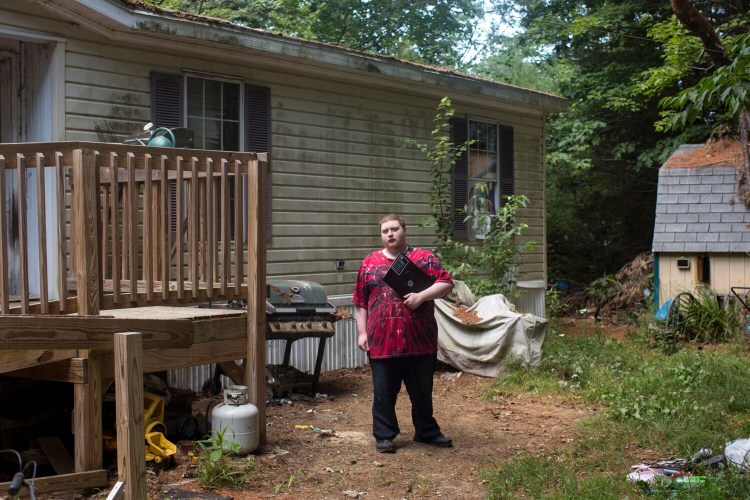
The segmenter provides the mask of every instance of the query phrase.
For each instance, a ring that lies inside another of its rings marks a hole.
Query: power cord
[[[5,449],[0,450],[0,454],[5,453],[13,454],[18,458],[19,464],[19,472],[15,473],[8,487],[8,493],[12,499],[17,498],[22,488],[25,486],[28,490],[31,500],[36,500],[35,495],[36,491],[34,483],[36,478],[37,469],[37,465],[36,461],[30,461],[24,466],[20,453],[12,449]],[[32,468],[31,482],[27,481],[24,473],[30,464]]]

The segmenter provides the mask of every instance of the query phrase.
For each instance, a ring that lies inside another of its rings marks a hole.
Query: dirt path
[[[402,434],[394,440],[398,451],[393,455],[375,453],[371,430],[371,384],[369,367],[340,371],[323,374],[320,391],[328,398],[296,401],[289,405],[267,407],[268,443],[254,459],[258,480],[247,484],[246,491],[217,491],[194,498],[215,498],[254,499],[258,498],[325,499],[360,498],[364,499],[437,498],[486,499],[486,488],[481,482],[479,471],[493,463],[511,460],[522,450],[533,452],[553,451],[574,439],[574,423],[592,412],[583,405],[572,405],[561,398],[527,396],[486,401],[481,396],[492,380],[453,372],[438,372],[435,377],[434,399],[437,418],[445,434],[453,438],[454,448],[438,449],[413,442],[408,396],[402,391],[397,408]],[[202,491],[196,480],[190,478],[190,465],[181,459],[177,467],[148,477],[149,499],[188,498],[185,493]]]

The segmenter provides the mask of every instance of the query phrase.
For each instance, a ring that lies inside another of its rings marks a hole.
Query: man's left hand
[[[419,307],[424,303],[424,299],[422,298],[421,293],[408,293],[404,298],[404,304],[412,310],[416,310]]]

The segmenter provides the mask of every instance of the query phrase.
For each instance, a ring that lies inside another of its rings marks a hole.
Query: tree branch
[[[678,20],[688,28],[692,34],[700,38],[704,47],[712,61],[718,66],[724,66],[729,65],[731,61],[726,56],[724,47],[712,26],[706,18],[687,0],[670,0],[672,8]]]

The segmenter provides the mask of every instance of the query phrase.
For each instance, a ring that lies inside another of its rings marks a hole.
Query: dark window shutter
[[[501,204],[504,204],[502,196],[514,195],[514,143],[513,128],[509,126],[499,126],[500,152],[500,186]]]
[[[183,114],[183,89],[182,76],[178,75],[155,73],[151,73],[151,120],[155,127],[178,127],[182,126]]]
[[[271,160],[270,156],[271,146],[271,101],[270,88],[250,85],[246,85],[246,149],[251,152],[262,153],[268,153],[269,169],[266,185],[266,222],[267,238],[271,239],[271,177],[270,170]]]
[[[451,194],[453,229],[453,237],[457,240],[463,240],[468,239],[468,229],[467,225],[464,221],[465,216],[464,209],[468,202],[468,156],[465,151],[454,165],[451,178]],[[451,139],[454,145],[459,146],[466,142],[468,138],[468,126],[466,118],[457,118],[455,117],[451,119]]]
[[[183,118],[183,80],[181,75],[156,73],[151,73],[151,121],[154,125],[154,129],[160,127],[181,127]],[[170,242],[174,243],[178,231],[178,225],[181,219],[176,212],[176,186],[175,182],[170,182]]]

